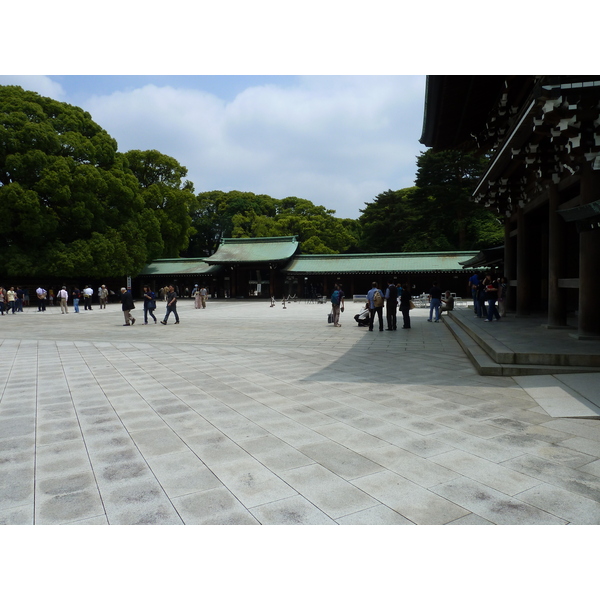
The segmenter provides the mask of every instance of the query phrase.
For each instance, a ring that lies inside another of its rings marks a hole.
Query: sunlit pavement
[[[141,303],[137,303],[135,326],[125,327],[120,305],[63,315],[57,306],[39,314],[33,306],[21,314],[0,316],[0,524],[600,524],[600,420],[553,418],[511,378],[479,376],[443,323],[428,323],[426,309],[414,310],[411,330],[373,332],[357,327],[352,317],[360,305],[347,303],[339,329],[327,324],[328,305],[299,302],[271,307],[268,301],[212,301],[204,311],[188,300],[179,302],[180,325],[143,324]],[[155,311],[159,321],[164,317],[164,303]]]

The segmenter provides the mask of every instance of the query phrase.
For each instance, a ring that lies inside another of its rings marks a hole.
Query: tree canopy
[[[196,203],[193,185],[190,181],[182,181],[187,174],[187,168],[180,165],[176,159],[161,153],[156,150],[131,150],[124,154],[127,166],[138,180],[146,208],[152,210],[159,222],[160,230],[160,236],[163,246],[161,257],[179,257],[181,251],[188,247],[190,237],[195,233],[195,229],[191,226],[192,220],[191,213]]]
[[[190,255],[204,255],[214,253],[222,237],[271,237],[297,235],[303,253],[336,253],[343,252],[356,243],[355,222],[350,219],[339,219],[334,216],[335,212],[314,204],[308,200],[292,197],[276,199],[269,196],[237,191],[225,192],[214,191],[198,194],[198,205],[193,217],[193,225],[197,232],[192,238],[189,250]]]
[[[153,211],[145,207],[135,176],[127,171],[115,141],[81,109],[13,86],[0,86],[0,268],[8,275],[52,275],[71,276],[84,273],[90,276],[123,275],[138,272],[147,261],[161,253],[159,223]]]
[[[475,185],[485,166],[485,159],[459,151],[434,152],[429,150],[420,155],[417,160],[416,187],[395,191],[389,190],[378,195],[372,203],[367,203],[359,219],[361,226],[360,246],[363,251],[384,252],[469,250],[493,246],[502,243],[503,229],[497,218],[490,212],[473,203],[471,197]]]
[[[297,236],[303,253],[384,252],[467,250],[501,244],[503,229],[493,214],[471,202],[471,195],[486,160],[461,151],[423,152],[417,159],[416,187],[383,192],[363,208],[359,220],[336,218],[335,211],[294,196],[281,199],[240,191],[211,191],[194,195],[194,185],[185,179],[188,170],[175,159],[156,150],[132,150],[119,154],[116,141],[82,109],[12,86],[0,86],[0,274],[11,276],[86,276],[93,277],[134,275],[155,258],[212,255],[223,237],[250,237]]]

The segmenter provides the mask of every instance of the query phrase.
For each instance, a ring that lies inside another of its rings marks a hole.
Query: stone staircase
[[[512,350],[489,333],[482,331],[480,327],[471,327],[468,317],[472,317],[471,311],[453,311],[447,315],[442,316],[442,320],[452,333],[480,375],[503,376],[544,375],[575,373],[600,372],[600,355],[591,353],[569,353],[558,350],[534,352],[517,352]]]

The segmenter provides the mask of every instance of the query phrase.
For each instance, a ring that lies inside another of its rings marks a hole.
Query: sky
[[[238,190],[280,198],[296,196],[333,210],[338,217],[358,219],[362,208],[380,193],[414,186],[416,158],[426,148],[419,143],[422,127],[426,79],[424,75],[291,75],[276,76],[228,75],[146,76],[66,75],[0,75],[0,85],[16,85],[82,108],[117,141],[119,151],[155,149],[174,158],[188,169],[187,179],[193,182],[196,193],[215,190]]]
[[[187,170],[196,192],[240,190],[282,198],[295,195],[334,210],[337,217],[359,218],[361,209],[382,192],[414,186],[417,156],[427,148],[420,144],[424,107],[426,74],[559,73],[574,68],[570,52],[539,53],[539,40],[532,34],[531,23],[541,32],[545,18],[552,27],[554,15],[540,15],[537,5],[527,6],[519,0],[506,0],[500,12],[479,1],[412,3],[372,0],[369,6],[338,0],[305,0],[301,6],[269,0],[192,3],[174,0],[169,3],[143,3],[108,0],[102,10],[73,0],[60,0],[60,10],[46,3],[10,4],[2,10],[6,22],[21,22],[26,11],[27,28],[6,27],[0,40],[0,84],[15,84],[85,109],[117,142],[120,151],[155,149],[178,160]],[[580,71],[594,70],[594,53],[578,53],[577,65]],[[578,24],[579,38],[595,34],[593,18]]]

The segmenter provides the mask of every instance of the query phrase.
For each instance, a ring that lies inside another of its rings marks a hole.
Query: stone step
[[[471,336],[471,330],[462,326],[461,320],[444,315],[442,319],[480,375],[491,376],[511,376],[544,375],[589,372],[598,372],[597,368],[562,365],[524,364],[515,363],[510,361],[514,354],[499,342],[496,343],[503,348],[494,351],[492,347],[492,355],[505,362],[494,360],[487,351],[491,344],[487,343],[478,336]]]
[[[493,362],[504,365],[520,365],[530,367],[552,367],[556,373],[580,372],[595,372],[600,371],[600,357],[594,354],[584,353],[579,354],[573,353],[514,352],[493,336],[484,332],[479,327],[469,328],[466,315],[458,316],[454,313],[450,313],[449,318],[444,317],[446,323],[450,320],[457,325],[486,352]],[[546,368],[537,372],[539,373],[550,372]],[[492,326],[502,326],[500,323]]]

